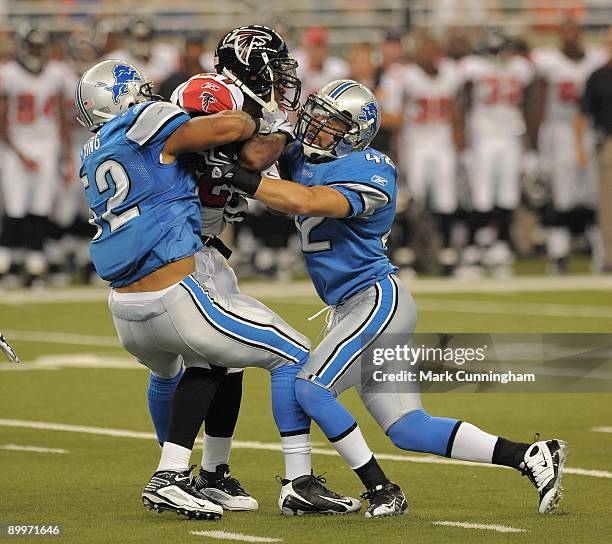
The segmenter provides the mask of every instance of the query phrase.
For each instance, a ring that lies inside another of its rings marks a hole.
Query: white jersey
[[[384,77],[381,90],[381,110],[386,113],[396,114],[403,113],[404,117],[404,135],[413,143],[437,145],[441,142],[449,142],[452,138],[452,121],[449,115],[449,104],[457,94],[460,80],[456,66],[453,61],[444,59],[438,64],[438,74],[431,75],[426,72],[417,64],[413,64],[406,66],[399,66]]]
[[[545,123],[572,123],[578,110],[578,102],[582,94],[584,85],[590,74],[606,62],[608,58],[608,52],[602,47],[590,45],[585,48],[585,55],[579,60],[571,59],[556,47],[544,47],[535,49],[532,54],[532,59],[537,71],[538,75],[546,81],[548,85],[545,110]]]
[[[10,61],[0,67],[0,94],[7,98],[7,120],[9,137],[13,140],[16,145],[26,148],[43,142],[55,145],[59,144],[59,123],[58,100],[72,98],[74,88],[69,89],[66,79],[66,66],[62,63],[55,61],[49,61],[39,74],[34,74],[26,70],[22,65],[15,61]]]
[[[327,84],[335,80],[347,78],[349,74],[349,66],[347,62],[342,59],[335,57],[328,57],[324,60],[322,68],[318,70],[313,69],[310,65],[307,55],[301,51],[296,51],[295,58],[298,62],[297,74],[302,83],[301,100],[303,103],[309,95],[317,91]]]
[[[155,86],[158,87],[167,78],[179,69],[180,65],[180,56],[178,50],[172,45],[165,43],[154,43],[151,47],[151,53],[149,59],[145,61],[136,57],[126,50],[117,50],[112,52],[105,56],[105,58],[112,59],[121,59],[135,66],[145,77],[150,78]]]
[[[483,56],[470,55],[460,62],[461,75],[464,82],[472,82],[472,105],[468,121],[468,127],[472,136],[477,137],[505,137],[519,136],[525,132],[524,118],[521,107],[523,100],[525,87],[531,83],[534,77],[534,69],[528,60],[519,56],[513,56],[506,60],[497,61]]]

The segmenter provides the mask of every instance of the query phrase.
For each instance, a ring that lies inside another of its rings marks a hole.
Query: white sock
[[[310,475],[312,471],[310,434],[303,434],[301,435],[281,437],[281,444],[285,459],[285,478],[289,481],[304,475]]]
[[[189,468],[189,464],[191,455],[191,450],[176,444],[172,443],[166,441],[163,446],[160,460],[157,471],[183,471]]]
[[[232,442],[232,437],[213,437],[204,433],[204,446],[201,465],[204,470],[210,472],[215,472],[217,466],[223,464],[228,464]]]
[[[498,437],[485,432],[470,423],[462,422],[459,427],[455,436],[451,453],[451,458],[469,461],[487,463],[491,463],[494,449],[498,439]]]
[[[357,425],[349,434],[338,440],[331,443],[337,451],[352,469],[359,468],[368,462],[372,457],[373,453],[368,446],[359,427]]]

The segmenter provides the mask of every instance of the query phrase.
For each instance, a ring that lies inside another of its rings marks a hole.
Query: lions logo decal
[[[367,132],[368,136],[372,134],[376,131],[378,124],[379,115],[378,114],[378,107],[376,103],[372,101],[364,105],[361,109],[362,113],[358,117],[359,121],[364,121],[368,123],[368,130]]]
[[[105,89],[113,94],[112,95],[113,103],[118,104],[120,96],[127,95],[128,93],[128,83],[143,80],[135,69],[128,65],[122,64],[116,64],[113,69],[113,74],[115,82],[112,86],[106,86]]]

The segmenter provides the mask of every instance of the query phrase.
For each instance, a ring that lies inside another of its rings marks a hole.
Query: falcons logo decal
[[[202,111],[207,112],[209,112],[209,107],[213,104],[217,103],[217,99],[210,93],[208,92],[204,92],[200,95]]]
[[[268,42],[272,41],[272,36],[268,33],[262,30],[252,29],[238,29],[227,38],[227,42],[233,41],[237,58],[244,64],[248,66],[251,52],[253,48],[257,48],[264,47]]]

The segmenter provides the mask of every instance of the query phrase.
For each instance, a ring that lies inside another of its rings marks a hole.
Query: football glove
[[[238,193],[234,193],[225,206],[223,218],[225,223],[235,223],[242,222],[244,219],[248,210],[248,202],[246,198]]]
[[[286,144],[290,144],[295,140],[295,136],[293,127],[288,119],[288,116],[286,112],[279,109],[273,112],[263,112],[263,119],[270,125],[270,133],[282,132],[286,137]]]
[[[0,348],[4,353],[10,362],[16,363],[20,363],[19,357],[17,355],[15,351],[2,334],[0,332]]]

